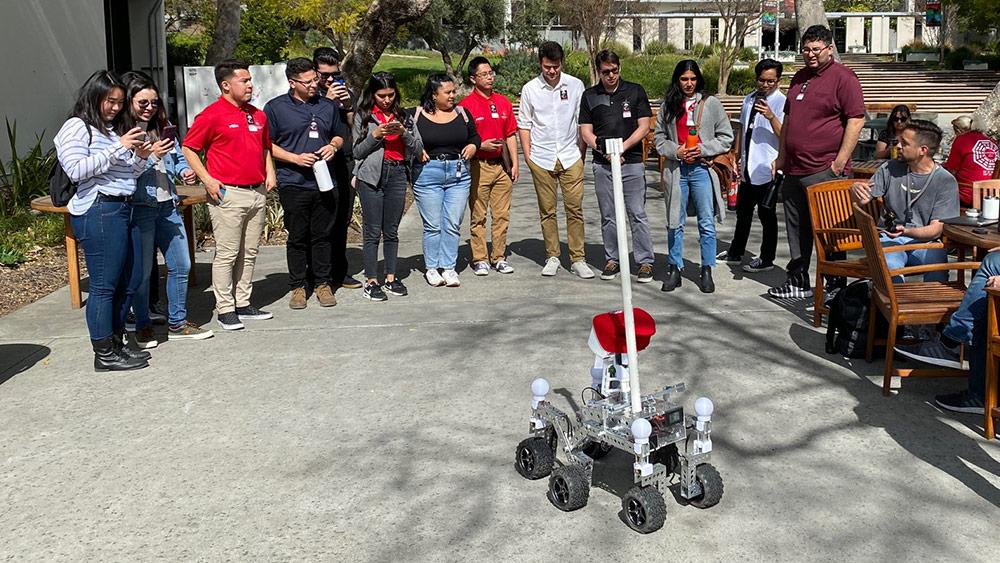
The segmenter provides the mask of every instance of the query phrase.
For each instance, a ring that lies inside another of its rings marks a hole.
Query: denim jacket
[[[175,204],[179,201],[175,184],[182,182],[181,174],[190,167],[182,153],[179,144],[175,144],[173,151],[164,155],[162,160],[165,168],[166,174],[157,170],[157,165],[160,160],[154,156],[150,156],[146,169],[136,180],[136,189],[133,196],[133,205],[140,205],[153,206],[157,205],[156,192],[158,186],[168,189],[172,196]]]

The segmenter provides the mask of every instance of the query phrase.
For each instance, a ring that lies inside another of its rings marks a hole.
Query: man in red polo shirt
[[[518,177],[518,166],[515,136],[517,125],[511,102],[504,96],[493,91],[495,73],[485,57],[476,57],[468,64],[468,72],[474,87],[473,92],[458,103],[472,115],[478,132],[483,141],[471,164],[471,186],[469,203],[471,211],[470,242],[473,258],[473,271],[476,276],[488,275],[491,264],[498,272],[506,274],[513,273],[513,268],[506,260],[506,241],[513,183]],[[485,230],[487,211],[492,214],[492,252],[488,257]],[[506,145],[509,161],[505,164],[503,150]]]
[[[225,330],[243,329],[242,319],[270,319],[272,314],[258,309],[251,304],[252,278],[259,242],[265,221],[265,194],[277,185],[266,116],[264,112],[250,104],[253,87],[247,63],[227,59],[215,67],[215,76],[221,92],[221,97],[196,117],[184,140],[182,151],[206,189],[216,248],[212,271],[212,282],[219,324]],[[205,165],[200,158],[200,152],[205,152]]]
[[[788,277],[784,285],[769,289],[768,294],[774,298],[806,298],[814,296],[808,276],[813,246],[812,228],[806,192],[810,185],[845,177],[849,170],[850,159],[865,121],[865,106],[860,82],[852,70],[836,62],[833,57],[833,39],[831,31],[819,24],[808,28],[802,36],[802,54],[806,66],[793,76],[787,94],[784,111],[785,116],[779,140],[779,153],[775,163],[776,169],[783,170],[785,177],[782,187],[783,204],[791,259],[786,268]]]

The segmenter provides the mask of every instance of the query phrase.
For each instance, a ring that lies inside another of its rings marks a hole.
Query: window
[[[694,29],[693,18],[684,18],[684,50],[690,50],[693,45],[693,39]]]
[[[720,20],[719,18],[710,18],[710,44],[714,45],[719,42]]]

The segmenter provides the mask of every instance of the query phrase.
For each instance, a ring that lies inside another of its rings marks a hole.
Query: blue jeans
[[[132,283],[133,257],[133,239],[138,237],[138,230],[132,219],[132,207],[131,203],[103,201],[100,196],[83,215],[70,217],[75,237],[83,248],[88,272],[88,295],[86,305],[86,316],[89,334],[93,341],[124,333],[125,316],[136,288]]]
[[[414,168],[413,190],[416,204],[423,222],[423,250],[426,269],[452,269],[456,267],[461,225],[465,209],[468,203],[471,181],[468,162],[457,160],[440,161],[433,159]]]
[[[953,314],[942,333],[953,340],[970,345],[969,361],[970,365],[969,392],[982,400],[985,396],[986,340],[986,328],[988,297],[984,289],[987,281],[990,277],[1000,275],[1000,252],[986,253],[979,269],[975,272],[960,306]]]
[[[714,209],[715,201],[712,182],[707,166],[700,164],[689,164],[681,163],[679,168],[681,197],[680,206],[680,226],[674,229],[668,229],[668,254],[670,263],[679,268],[684,267],[683,252],[684,223],[690,197],[696,210],[701,254],[701,265],[714,267],[716,263],[717,243],[714,219]]]
[[[164,256],[167,267],[166,293],[168,301],[168,321],[171,327],[180,327],[186,322],[186,299],[188,287],[188,277],[191,266],[187,237],[181,217],[177,211],[173,201],[165,201],[153,206],[134,206],[141,235],[141,266],[143,277],[136,291],[132,306],[136,319],[136,328],[141,328],[150,325],[149,312],[149,280],[155,259],[157,248]]]
[[[911,251],[884,253],[888,269],[892,270],[908,266],[943,263],[947,262],[947,251],[943,249],[920,249]],[[882,234],[880,240],[883,247],[903,245],[924,242],[908,237],[902,236],[891,238]],[[948,277],[948,271],[932,272],[924,274],[923,278],[924,282],[947,281]],[[893,280],[897,283],[903,283],[902,276],[896,276]]]

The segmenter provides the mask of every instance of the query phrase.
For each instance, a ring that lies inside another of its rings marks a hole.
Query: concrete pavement
[[[245,331],[223,334],[210,318],[209,253],[198,253],[200,285],[191,291],[191,319],[216,329],[216,338],[201,342],[162,342],[146,371],[95,375],[82,312],[70,310],[66,288],[0,320],[0,555],[9,560],[111,560],[527,561],[540,559],[724,561],[889,560],[987,561],[1000,552],[1000,442],[982,439],[980,417],[941,413],[929,403],[935,394],[962,388],[958,380],[908,380],[891,399],[880,394],[881,364],[826,356],[821,331],[811,327],[805,302],[777,303],[762,296],[784,273],[742,274],[721,263],[716,272],[717,293],[705,296],[694,286],[695,263],[677,292],[660,293],[666,251],[663,198],[651,188],[648,204],[657,249],[656,284],[634,285],[635,303],[653,314],[659,330],[640,357],[644,389],[685,380],[687,408],[702,393],[715,400],[714,461],[725,481],[726,493],[720,505],[704,511],[668,500],[665,528],[646,537],[633,533],[619,520],[620,498],[631,484],[630,457],[614,453],[597,464],[589,506],[563,514],[545,499],[547,480],[525,481],[512,467],[514,446],[526,435],[530,380],[543,375],[553,384],[550,399],[565,409],[578,402],[593,358],[586,343],[592,315],[620,307],[619,283],[578,279],[563,268],[554,279],[539,276],[544,255],[533,190],[527,176],[516,185],[509,244],[515,275],[476,278],[467,267],[468,244],[461,249],[462,288],[430,288],[420,276],[420,220],[415,208],[403,219],[400,258],[410,296],[372,304],[357,291],[339,291],[337,307],[289,311],[283,248],[263,248],[256,272],[255,303],[276,313],[272,321],[248,322]],[[603,266],[597,207],[588,175],[585,203],[588,260],[596,271]],[[719,234],[724,249],[736,220],[731,214]],[[787,245],[781,235],[778,262],[787,261]],[[697,263],[697,244],[690,242],[686,256]],[[756,250],[760,232],[756,225],[749,249]]]

